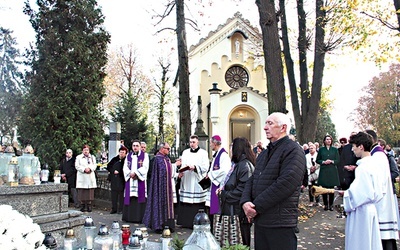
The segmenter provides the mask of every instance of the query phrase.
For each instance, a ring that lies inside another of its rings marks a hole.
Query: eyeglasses
[[[163,147],[164,149],[169,150],[171,149],[168,147]]]

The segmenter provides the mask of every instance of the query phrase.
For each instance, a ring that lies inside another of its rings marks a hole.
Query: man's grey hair
[[[166,143],[165,142],[161,142],[160,145],[159,143],[157,149],[159,150],[163,148],[164,147]]]
[[[279,126],[285,125],[287,126],[286,133],[288,136],[290,131],[291,125],[291,120],[289,116],[283,113],[279,112],[273,112],[275,113],[271,113],[270,116],[274,116],[276,118],[276,122],[277,122]]]
[[[146,142],[142,141],[141,143],[140,141],[140,145],[145,145],[146,146],[147,145]]]

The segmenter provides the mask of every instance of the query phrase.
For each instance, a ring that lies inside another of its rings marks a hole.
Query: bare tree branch
[[[175,6],[175,1],[171,1],[173,2],[169,2],[166,7],[163,14],[158,14],[153,17],[157,18],[161,18],[159,20],[154,26],[158,25],[167,17],[168,17],[173,10]]]
[[[157,33],[154,34],[157,34],[163,31],[167,30],[171,30],[175,32],[176,32],[176,29],[167,27],[165,28],[163,28],[155,32]]]
[[[381,19],[380,17],[374,16],[365,12],[366,11],[362,11],[361,13],[373,19],[377,20],[383,24],[385,26],[392,30],[395,30],[400,32],[400,27],[398,26],[396,26],[386,21]]]

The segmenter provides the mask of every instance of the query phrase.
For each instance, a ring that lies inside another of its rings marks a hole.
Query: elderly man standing
[[[175,227],[174,214],[174,203],[176,203],[175,186],[174,178],[176,173],[176,169],[173,166],[168,155],[171,148],[168,143],[161,143],[158,147],[158,151],[154,160],[152,179],[148,188],[148,199],[143,220],[143,224],[157,233],[162,233],[164,227],[169,226],[170,230],[174,231]]]
[[[132,144],[132,152],[129,153],[125,160],[123,167],[123,171],[126,183],[125,182],[124,204],[122,220],[126,222],[141,223],[142,221],[146,206],[146,201],[147,193],[146,186],[147,174],[149,167],[149,157],[147,153],[141,151],[140,144],[140,140],[134,140]]]
[[[226,176],[231,168],[231,161],[229,156],[225,149],[221,145],[221,138],[219,135],[215,135],[211,138],[210,145],[213,152],[213,158],[210,169],[207,176],[211,179],[211,187],[206,200],[206,206],[210,207],[209,213],[210,215],[211,225],[213,225],[213,215],[219,213],[219,199],[215,191],[220,187],[221,182],[225,180]]]
[[[208,190],[203,190],[201,186],[197,183],[204,177],[205,177],[209,168],[209,160],[207,151],[199,147],[198,135],[192,135],[190,138],[190,148],[183,151],[181,159],[181,166],[178,177],[181,178],[179,212],[177,221],[177,225],[181,225],[186,228],[193,228],[193,223],[194,217],[200,208],[205,209],[205,203]]]
[[[60,167],[62,180],[67,182],[68,184],[68,192],[72,199],[74,203],[75,208],[79,208],[80,206],[80,201],[79,203],[76,187],[76,181],[77,171],[75,167],[75,157],[73,156],[73,152],[71,149],[67,149],[65,155],[61,161],[60,163]]]
[[[249,221],[254,220],[255,249],[261,250],[297,250],[297,238],[295,232],[298,220],[298,202],[306,163],[303,149],[295,142],[289,139],[288,134],[290,127],[290,120],[288,116],[282,113],[273,113],[267,117],[264,129],[267,138],[270,142],[266,150],[263,151],[257,159],[254,173],[251,178],[247,181],[240,203]]]

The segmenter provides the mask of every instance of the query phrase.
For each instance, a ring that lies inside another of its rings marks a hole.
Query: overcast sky
[[[105,23],[106,28],[112,35],[112,47],[117,47],[132,43],[138,48],[141,61],[145,67],[150,69],[154,66],[160,52],[166,43],[160,43],[164,37],[170,37],[174,47],[174,37],[167,32],[155,36],[156,31],[162,27],[167,27],[174,22],[175,14],[161,26],[154,27],[156,20],[152,18],[154,8],[160,12],[164,9],[159,0],[136,1],[128,0],[97,0],[106,18]],[[328,55],[324,79],[324,84],[332,85],[330,96],[334,102],[334,108],[331,112],[339,137],[348,137],[351,131],[356,130],[347,119],[350,114],[356,107],[362,88],[367,85],[369,80],[381,71],[370,62],[362,62],[349,53],[345,55]],[[186,12],[187,16],[197,20],[200,25],[200,31],[194,31],[188,27],[187,32],[188,46],[196,44],[201,37],[206,37],[209,31],[217,29],[218,25],[223,23],[236,12],[240,11],[245,19],[249,20],[254,26],[258,26],[258,11],[254,1],[217,0],[211,6],[207,0],[189,1],[197,4],[190,12]],[[34,39],[35,35],[27,17],[22,12],[24,0],[0,0],[0,25],[13,31],[21,50],[29,45]],[[203,13],[203,18],[198,17]]]

